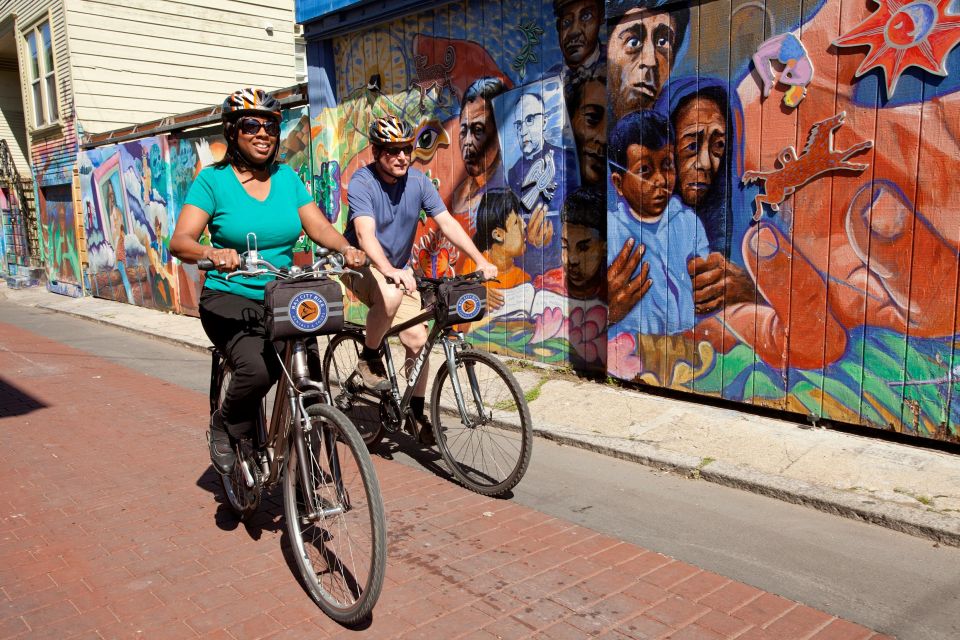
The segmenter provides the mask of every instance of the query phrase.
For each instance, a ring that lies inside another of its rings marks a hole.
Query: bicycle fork
[[[466,428],[474,428],[478,426],[471,419],[466,406],[466,402],[457,373],[457,365],[456,356],[461,348],[445,339],[441,341],[444,351],[445,358],[462,423]],[[464,363],[473,399],[476,405],[477,414],[480,418],[481,422],[489,417],[484,413],[482,400],[475,370],[471,363]]]

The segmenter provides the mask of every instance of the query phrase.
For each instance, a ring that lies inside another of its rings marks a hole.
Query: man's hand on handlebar
[[[231,272],[239,268],[241,264],[241,260],[237,251],[230,248],[218,248],[209,247],[203,258],[211,261],[215,270],[226,273]]]
[[[483,260],[477,264],[477,270],[483,274],[483,278],[488,281],[496,279],[498,272],[498,268],[487,260]]]
[[[393,270],[385,272],[383,274],[387,282],[393,284],[404,291],[408,295],[412,295],[417,289],[417,285],[412,271],[408,269],[393,269]]]

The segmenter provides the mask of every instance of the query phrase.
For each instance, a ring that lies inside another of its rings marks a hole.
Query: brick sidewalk
[[[6,324],[0,324],[0,480],[5,489],[0,498],[0,638],[315,638],[359,636],[381,638],[615,638],[864,639],[881,637],[868,629],[681,562],[506,501],[485,499],[423,470],[375,458],[386,505],[389,536],[387,580],[370,626],[361,630],[344,629],[322,615],[301,588],[280,544],[285,535],[279,491],[271,493],[251,527],[237,526],[217,494],[220,485],[207,459],[204,439],[206,398]]]

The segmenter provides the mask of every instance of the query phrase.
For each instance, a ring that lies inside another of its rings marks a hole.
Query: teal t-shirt
[[[281,268],[292,266],[293,249],[303,230],[298,209],[313,200],[297,173],[285,165],[275,165],[271,174],[269,194],[265,200],[259,201],[248,194],[238,179],[232,167],[207,167],[200,172],[188,191],[185,203],[196,206],[210,215],[208,224],[212,245],[217,248],[232,248],[241,253],[247,250],[247,233],[254,233],[260,257]],[[265,284],[274,276],[263,275],[256,277],[235,276],[228,280],[220,272],[212,271],[207,274],[204,286],[209,289],[231,293],[259,301],[263,301]]]

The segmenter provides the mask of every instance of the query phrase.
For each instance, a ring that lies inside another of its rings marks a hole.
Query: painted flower
[[[637,343],[633,335],[629,333],[621,333],[609,342],[608,371],[610,375],[628,381],[632,381],[640,374],[643,369],[641,358],[637,355]]]
[[[569,327],[569,341],[579,357],[586,363],[598,362],[603,363],[606,359],[606,345],[607,341],[606,328],[607,310],[603,304],[596,304],[588,310],[581,306],[576,307],[571,311]]]
[[[535,344],[540,343],[552,338],[557,337],[563,338],[567,336],[569,332],[569,326],[568,321],[564,316],[563,311],[558,307],[545,307],[542,314],[534,317],[535,326],[531,344]]]

